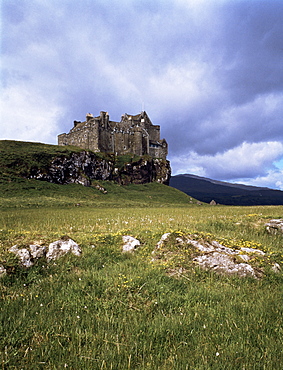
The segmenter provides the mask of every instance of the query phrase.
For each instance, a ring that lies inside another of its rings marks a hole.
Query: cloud
[[[25,86],[25,84],[19,84],[5,89],[5,93],[2,97],[1,116],[1,139],[19,140],[26,141],[38,141],[48,143],[54,143],[54,136],[61,130],[57,123],[57,119],[63,113],[61,107],[57,106],[55,102],[51,102],[49,99],[45,99],[34,90],[28,90]]]
[[[195,152],[190,152],[188,156],[173,157],[171,160],[173,167],[179,168],[177,173],[194,173],[203,176],[223,180],[230,180],[242,178],[249,178],[266,176],[269,168],[273,166],[273,162],[275,161],[283,155],[283,143],[275,141],[273,142],[250,143],[244,142],[239,146],[228,150],[222,153],[218,153],[215,155],[199,155]]]
[[[283,180],[282,182],[283,175],[283,171],[281,170],[268,170],[266,175],[253,178],[248,178],[238,179],[237,182],[248,185],[250,185],[262,187],[274,188],[279,190],[283,190]]]

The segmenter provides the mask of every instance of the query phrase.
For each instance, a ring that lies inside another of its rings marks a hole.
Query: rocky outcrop
[[[170,161],[148,157],[141,157],[136,160],[117,166],[115,156],[109,156],[104,158],[92,152],[86,151],[80,152],[74,152],[67,156],[62,155],[55,158],[51,161],[49,166],[42,168],[34,166],[25,177],[51,182],[58,184],[67,184],[72,183],[81,184],[85,186],[89,186],[92,180],[112,180],[122,185],[126,185],[131,183],[138,184],[142,184],[152,182],[157,182],[168,185],[171,175]]]
[[[81,250],[77,243],[76,243],[71,239],[69,237],[65,237],[52,243],[50,243],[48,247],[35,244],[31,244],[25,248],[19,248],[15,245],[9,249],[9,252],[13,253],[19,258],[20,264],[24,267],[28,268],[34,265],[35,262],[40,258],[45,257],[48,263],[52,260],[56,260],[67,253],[71,253],[77,256],[81,256]]]
[[[138,184],[143,184],[153,182],[157,182],[168,185],[171,175],[170,161],[159,159],[153,159],[149,157],[141,157],[138,161],[127,163],[120,169],[116,167],[114,169],[113,180],[118,183],[122,185],[126,185],[131,183]]]
[[[65,184],[74,183],[89,186],[92,179],[99,180],[108,180],[112,178],[113,165],[110,161],[100,158],[91,152],[81,151],[83,152],[74,152],[69,156],[59,156],[53,159],[47,168],[41,168],[35,167],[31,169],[30,173],[27,177],[59,184]]]
[[[173,233],[165,233],[161,238],[153,252],[153,261],[159,261],[166,266],[175,265],[171,263],[176,253],[179,259],[178,266],[180,261],[188,259],[186,264],[196,265],[202,269],[209,270],[222,275],[232,275],[242,277],[251,277],[256,279],[264,276],[264,266],[269,266],[271,270],[277,273],[281,272],[281,266],[277,263],[271,264],[266,253],[259,249],[244,247],[233,248],[227,247],[214,240],[194,239],[194,235],[177,235]],[[182,273],[186,270],[180,267],[172,273],[173,269],[170,270],[170,274]]]

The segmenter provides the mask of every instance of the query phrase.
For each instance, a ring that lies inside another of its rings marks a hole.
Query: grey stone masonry
[[[117,155],[130,154],[135,154],[140,156],[145,155],[149,155],[153,158],[157,158],[166,159],[168,152],[168,145],[165,139],[160,139],[160,125],[153,125],[146,112],[144,111],[136,115],[130,115],[126,114],[122,115],[120,122],[110,121],[108,112],[100,112],[100,115],[96,117],[89,113],[86,116],[86,121],[82,122],[78,121],[74,121],[74,125],[70,132],[58,135],[58,145],[70,145],[77,146],[83,149],[98,152],[113,153]]]

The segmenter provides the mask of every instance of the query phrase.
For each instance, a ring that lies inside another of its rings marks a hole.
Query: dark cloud
[[[265,94],[269,92],[275,92],[282,91],[283,83],[283,70],[282,65],[283,43],[280,35],[283,31],[283,3],[280,1],[255,1],[253,2],[232,2],[225,6],[225,20],[223,23],[223,59],[224,71],[220,72],[219,78],[222,82],[225,88],[230,91],[230,97],[236,103],[240,103],[248,101],[258,94]]]

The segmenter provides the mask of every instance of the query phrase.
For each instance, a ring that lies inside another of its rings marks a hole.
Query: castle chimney
[[[89,120],[93,119],[93,114],[89,113],[87,113],[86,118],[87,123]]]

